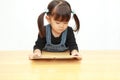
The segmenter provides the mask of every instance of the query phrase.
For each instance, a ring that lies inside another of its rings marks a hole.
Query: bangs
[[[56,7],[52,13],[52,15],[54,19],[54,20],[68,22],[70,20],[71,16],[71,12],[70,8],[67,7],[63,5],[58,5],[60,6]]]

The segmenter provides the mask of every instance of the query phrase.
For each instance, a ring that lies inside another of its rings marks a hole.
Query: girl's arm
[[[45,38],[41,38],[38,34],[37,42],[36,40],[34,47],[33,48],[33,53],[39,56],[41,55],[43,47],[44,47],[46,42],[44,41],[46,41]]]
[[[44,41],[46,41],[45,38],[41,38],[38,34],[38,37],[33,48],[33,52],[37,49],[39,49],[41,52],[43,48],[44,47],[46,42]]]
[[[69,48],[70,52],[72,56],[76,56],[76,58],[81,59],[82,59],[82,57],[80,53],[79,54],[78,46],[76,42],[75,36],[71,27],[69,28],[68,29],[67,40],[67,44]]]
[[[66,44],[69,48],[69,49],[71,53],[74,49],[75,50],[79,52],[78,47],[76,41],[75,36],[73,32],[73,29],[70,27],[68,27],[67,39]]]

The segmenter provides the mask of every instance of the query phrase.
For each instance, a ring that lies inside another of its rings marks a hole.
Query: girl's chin
[[[59,33],[61,33],[65,30],[58,30]]]
[[[64,30],[56,30],[57,35],[58,34],[61,34]]]
[[[57,32],[57,34],[61,34],[63,32]]]
[[[57,31],[58,34],[60,34],[64,31]]]

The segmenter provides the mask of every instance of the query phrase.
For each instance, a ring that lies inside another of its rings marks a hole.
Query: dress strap
[[[51,44],[51,34],[50,29],[50,25],[46,25],[46,42],[49,44]]]
[[[61,43],[61,45],[65,44],[67,36],[67,28],[62,34],[62,37],[60,45]]]

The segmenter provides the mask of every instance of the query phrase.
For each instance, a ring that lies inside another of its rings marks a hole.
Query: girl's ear
[[[47,21],[50,23],[50,16],[46,16]]]

